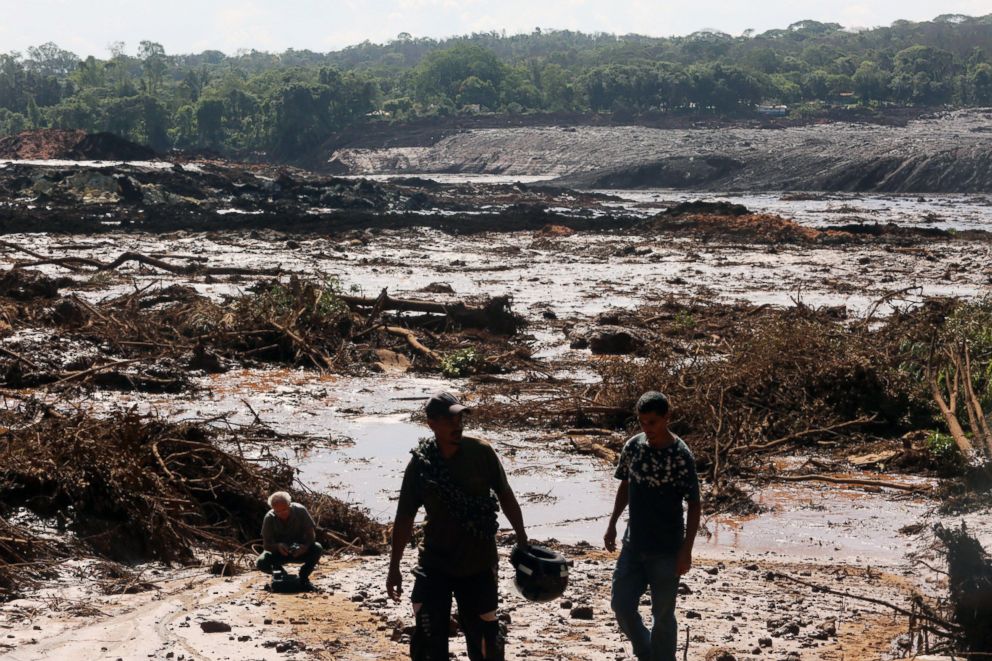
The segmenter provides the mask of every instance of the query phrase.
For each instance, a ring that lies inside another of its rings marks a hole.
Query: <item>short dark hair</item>
[[[668,398],[662,393],[658,391],[647,391],[637,401],[635,408],[637,414],[648,413],[655,413],[662,416],[667,415],[670,410],[670,404]]]

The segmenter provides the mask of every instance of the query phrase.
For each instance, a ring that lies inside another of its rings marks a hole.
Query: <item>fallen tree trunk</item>
[[[511,311],[511,299],[507,296],[494,297],[481,306],[472,307],[459,300],[453,303],[442,303],[430,301],[399,299],[381,294],[374,298],[343,295],[338,297],[351,308],[368,308],[375,311],[390,310],[444,315],[461,327],[484,328],[498,334],[513,335],[523,324],[523,320]]]
[[[910,492],[929,491],[929,488],[924,486],[857,478],[844,478],[815,474],[807,475],[763,475],[762,477],[773,480],[796,482],[815,481],[834,484],[886,488]]]
[[[131,251],[124,252],[111,262],[103,262],[97,259],[81,257],[49,257],[9,242],[3,241],[0,246],[25,253],[36,259],[32,262],[18,262],[15,267],[28,267],[46,265],[56,265],[78,273],[87,267],[100,271],[113,270],[127,262],[135,262],[178,275],[222,275],[269,276],[282,274],[284,271],[280,267],[261,269],[238,267],[210,267],[199,264],[187,264],[183,265],[170,263],[158,258]]]

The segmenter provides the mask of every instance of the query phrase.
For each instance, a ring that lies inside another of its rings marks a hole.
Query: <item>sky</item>
[[[110,43],[125,42],[127,52],[135,54],[141,39],[161,43],[169,55],[218,49],[232,55],[241,48],[278,52],[289,48],[331,52],[366,40],[383,44],[404,32],[416,37],[443,37],[496,30],[511,34],[532,31],[536,28],[660,36],[686,35],[701,29],[714,29],[737,36],[750,28],[758,32],[779,28],[804,19],[838,23],[849,28],[865,28],[889,25],[896,20],[924,21],[941,14],[992,15],[992,0],[793,0],[786,2],[767,0],[527,0],[83,0],[0,0],[0,52],[20,51],[50,41],[81,56],[107,57]]]

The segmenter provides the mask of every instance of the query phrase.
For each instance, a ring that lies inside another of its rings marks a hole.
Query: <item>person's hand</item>
[[[390,598],[395,602],[399,602],[401,596],[403,592],[402,587],[402,577],[399,568],[394,566],[390,566],[387,577],[386,586],[387,592]]]
[[[616,541],[617,533],[615,524],[610,524],[608,527],[603,539],[606,550],[612,552],[616,550]]]
[[[524,531],[524,533],[518,534],[516,539],[516,543],[519,548],[525,549],[529,547],[529,540],[527,535]]]
[[[678,551],[676,568],[678,577],[684,575],[691,569],[692,563],[692,559],[691,550],[683,548]]]
[[[304,555],[309,549],[309,545],[300,545],[292,554],[293,558],[298,558]]]
[[[280,543],[277,546],[277,550],[280,555],[285,557],[290,555],[290,549],[286,544]]]

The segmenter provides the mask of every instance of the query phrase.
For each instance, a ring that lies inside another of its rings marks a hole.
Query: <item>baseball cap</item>
[[[442,416],[451,416],[469,409],[462,405],[454,395],[448,392],[440,392],[433,395],[428,401],[425,408],[426,417],[433,419]]]

